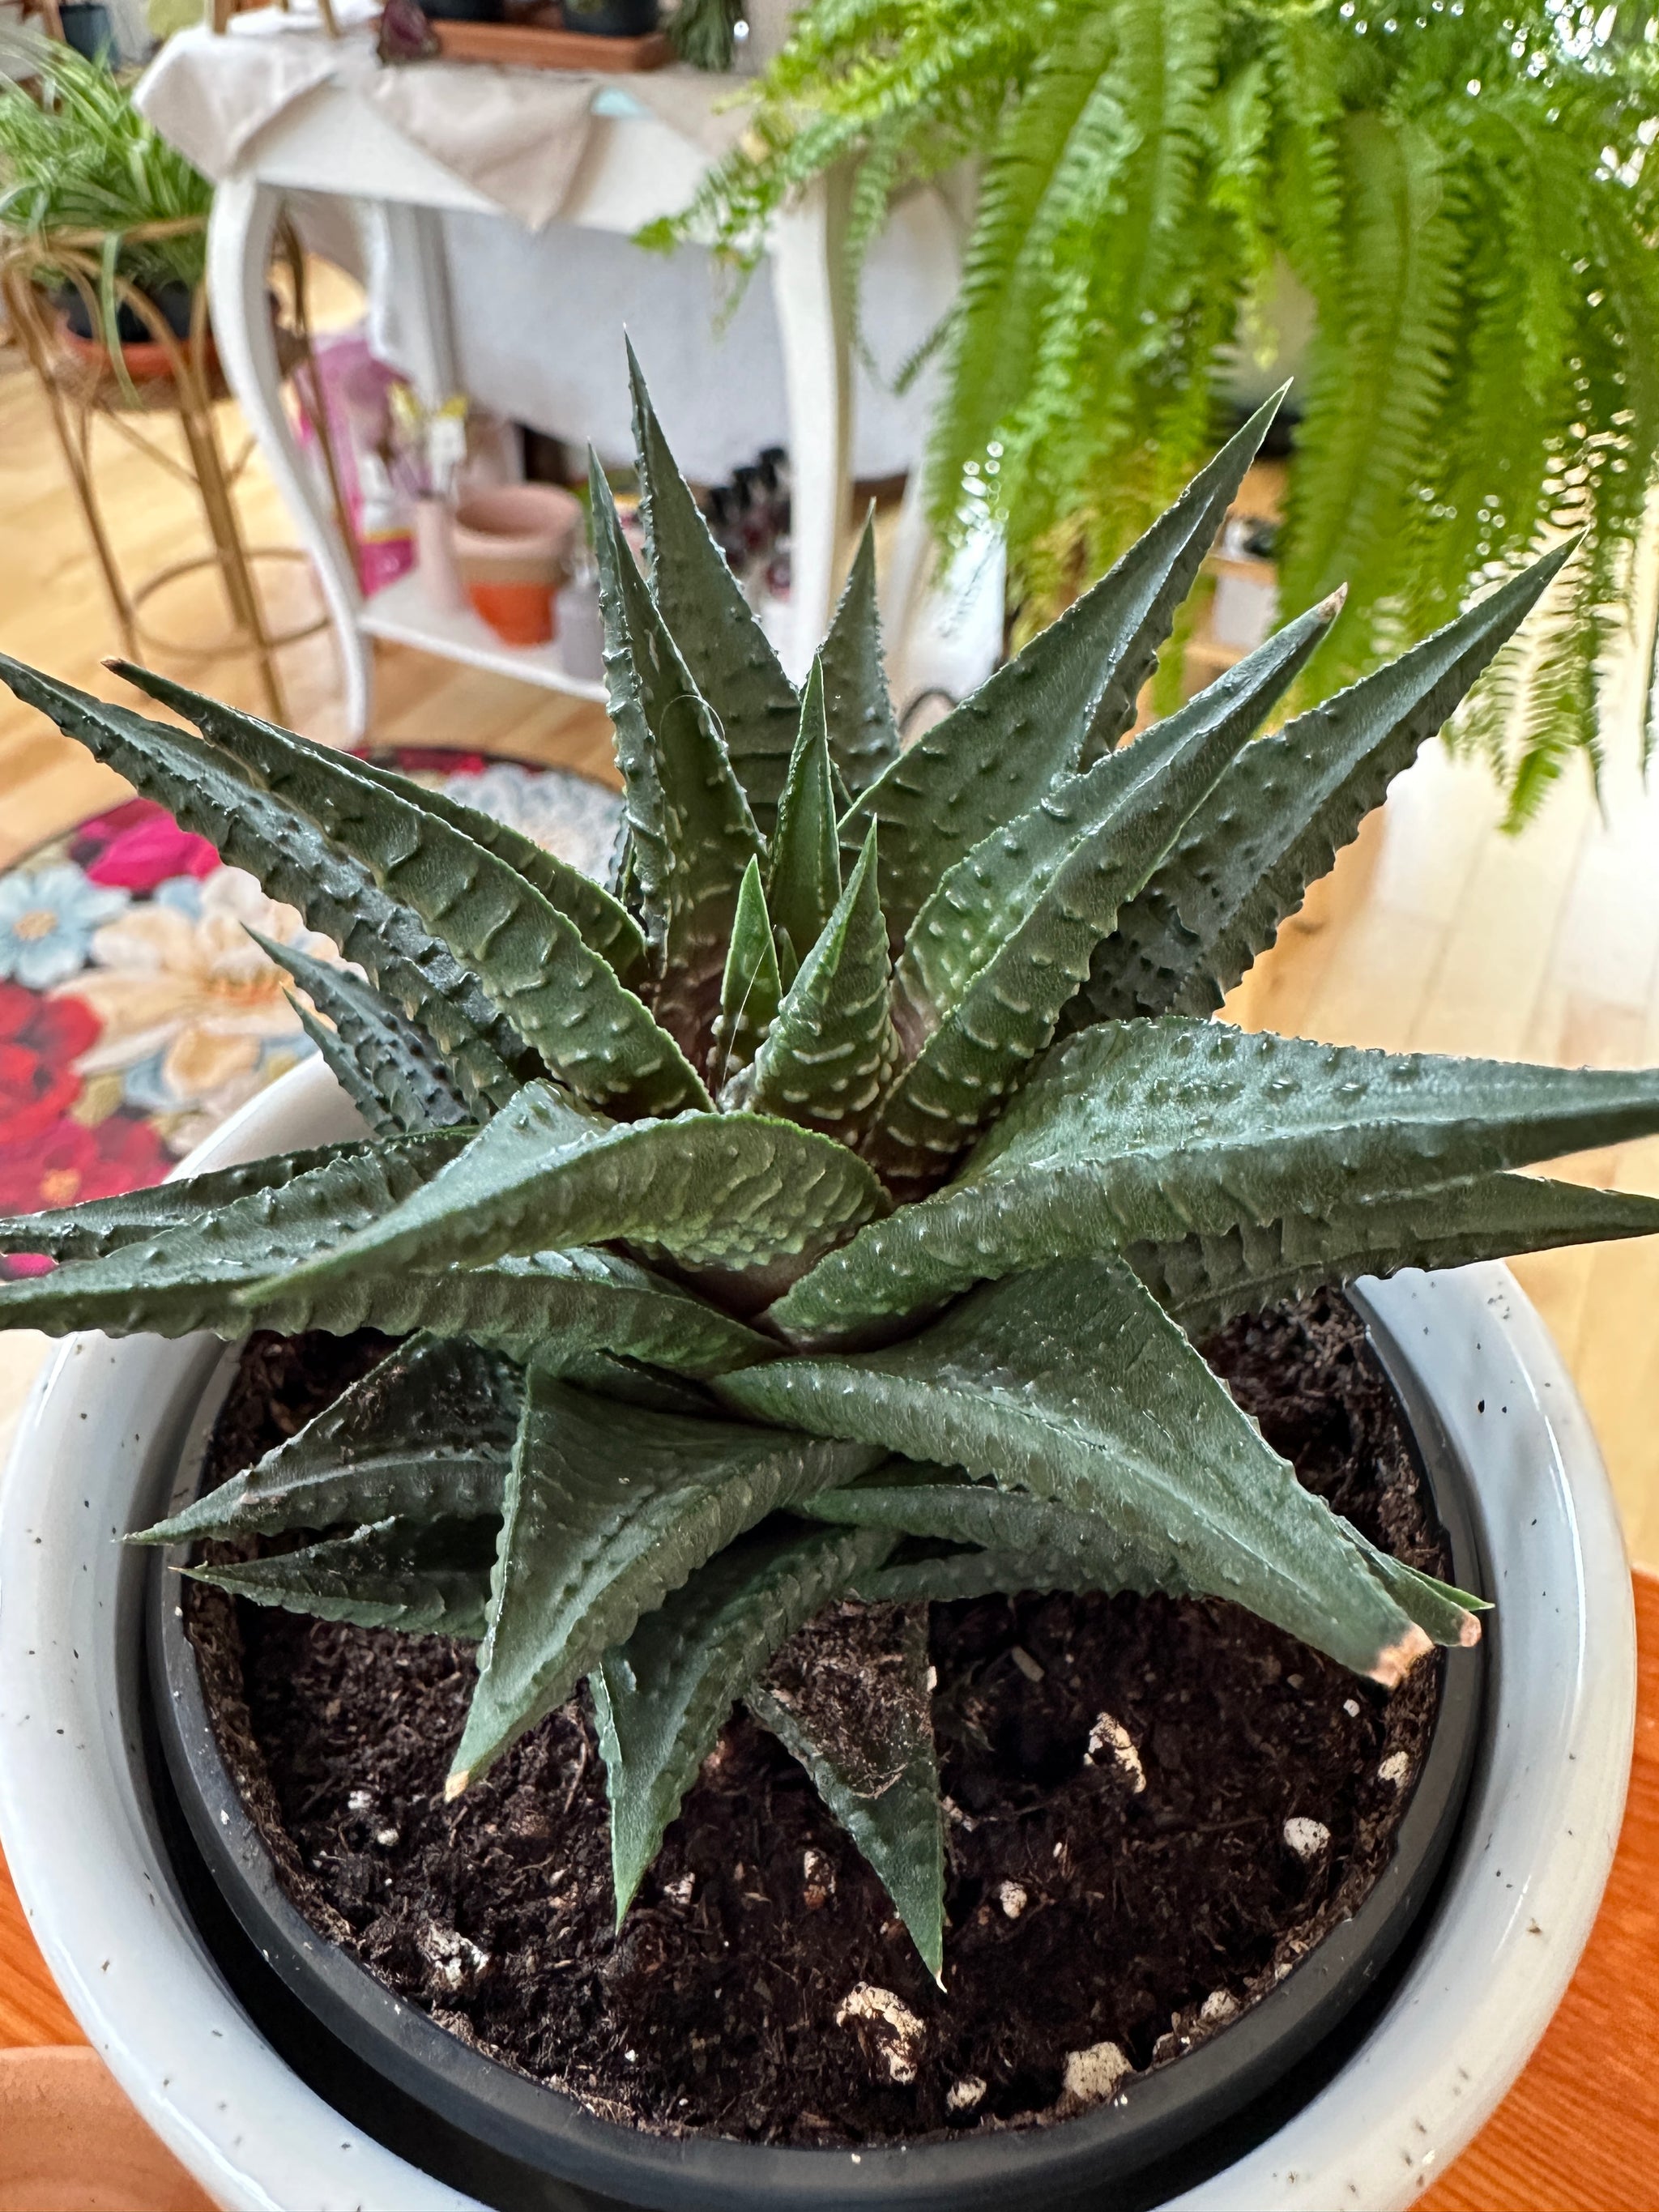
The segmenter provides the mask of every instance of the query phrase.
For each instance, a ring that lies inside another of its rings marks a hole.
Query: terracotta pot
[[[523,483],[471,494],[457,506],[453,542],[456,564],[473,608],[507,644],[527,647],[546,643],[556,634],[553,597],[569,573],[571,550],[582,518],[580,503],[572,494],[555,485]]]
[[[94,2051],[84,2046],[50,2046],[0,2052],[0,2212],[214,2212],[209,2198],[144,2124]]]
[[[87,300],[74,284],[65,284],[57,294],[56,331],[63,349],[91,368],[104,372],[111,368],[111,352],[105,342],[101,321],[93,319]],[[118,343],[130,378],[135,382],[166,380],[173,374],[173,358],[167,345],[154,337],[149,321],[124,300],[116,317]],[[175,281],[161,286],[150,301],[188,360],[193,299],[187,285]],[[218,366],[210,324],[204,331],[204,364],[210,371]]]
[[[168,380],[173,375],[173,357],[167,345],[155,339],[122,342],[120,350],[129,377],[136,383]],[[70,327],[66,320],[59,317],[57,334],[64,350],[89,367],[103,372],[112,368],[110,350],[101,342],[82,337]],[[205,366],[210,370],[217,367],[216,351],[210,330],[205,335]],[[179,353],[187,360],[191,357],[188,339],[179,339]]]

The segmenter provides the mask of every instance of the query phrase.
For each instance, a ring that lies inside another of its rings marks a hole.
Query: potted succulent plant
[[[1273,409],[1264,408],[1105,579],[955,714],[902,754],[881,676],[870,534],[804,692],[787,684],[675,468],[635,370],[648,583],[596,466],[591,488],[626,824],[609,890],[468,808],[130,667],[131,679],[196,725],[156,724],[7,660],[9,684],[338,942],[352,969],[284,952],[325,1063],[163,1188],[5,1224],[3,1246],[58,1263],[0,1289],[0,1322],[78,1329],[24,1438],[0,1521],[0,1822],[46,1950],[143,2104],[226,2203],[306,2201],[348,2169],[362,2203],[675,2204],[1070,2204],[1118,2180],[1128,2202],[1267,2203],[1250,2151],[1292,2113],[1334,2196],[1391,2204],[1405,2185],[1366,2146],[1412,2111],[1428,2148],[1455,2142],[1522,2057],[1588,1928],[1622,1792],[1631,1687],[1611,1525],[1557,1370],[1497,1275],[1342,1294],[1353,1279],[1659,1227],[1659,1204],[1514,1173],[1528,1163],[1659,1127],[1659,1076],[1372,1054],[1237,1032],[1204,1018],[1548,585],[1563,547],[1396,662],[1273,735],[1255,735],[1334,617],[1328,599],[1132,744],[1136,698]],[[1494,1925],[1493,1838],[1555,1939],[1544,1967]],[[1481,1997],[1423,2007],[1421,1987],[1474,1956]],[[1487,1596],[1515,1652],[1482,1684]]]

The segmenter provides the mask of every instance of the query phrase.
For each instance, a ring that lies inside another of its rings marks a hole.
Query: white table
[[[314,473],[301,458],[284,404],[266,298],[266,276],[276,222],[289,193],[336,194],[385,208],[408,343],[403,364],[422,398],[434,402],[459,388],[441,219],[445,211],[501,214],[494,202],[404,137],[350,82],[329,82],[306,95],[259,131],[217,185],[209,237],[209,281],[215,332],[223,370],[317,570],[340,653],[349,731],[362,736],[372,714],[373,639],[386,638],[580,696],[603,698],[603,687],[567,675],[556,645],[526,651],[501,645],[476,617],[435,615],[412,575],[367,600]],[[783,352],[793,484],[793,580],[786,665],[800,677],[831,613],[847,516],[852,420],[851,317],[842,273],[845,185],[836,178],[816,184],[775,225],[767,256]],[[706,165],[696,147],[653,115],[599,113],[562,220],[623,234],[689,202]],[[925,558],[925,542],[911,526],[885,593],[894,629],[902,630]]]

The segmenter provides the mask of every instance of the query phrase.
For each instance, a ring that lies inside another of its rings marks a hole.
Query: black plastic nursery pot
[[[118,51],[112,21],[108,8],[100,0],[63,0],[58,14],[64,42],[88,60],[97,62],[115,56]]]
[[[864,2212],[1081,2212],[1085,2206],[1133,2212],[1160,2204],[1237,2160],[1317,2094],[1361,2045],[1432,1918],[1438,1881],[1458,1831],[1482,1735],[1487,1645],[1441,1657],[1440,1698],[1432,1737],[1389,1861],[1358,1909],[1237,2021],[1184,2055],[1133,2080],[1113,2100],[1064,2120],[860,2149],[771,2147],[703,2135],[676,2138],[614,2123],[453,2037],[314,1929],[293,1903],[221,1757],[179,1601],[179,1552],[153,1555],[146,1608],[151,1750],[158,1806],[183,1893],[232,1987],[281,2058],[347,2118],[416,2166],[503,2212],[597,2212],[616,2205],[719,2212],[842,2207]],[[1450,1546],[1453,1579],[1479,1590],[1485,1582],[1470,1503],[1471,1480],[1413,1371],[1356,1296],[1372,1343],[1400,1401],[1422,1474]],[[206,1395],[183,1464],[198,1467],[222,1390]]]
[[[156,288],[150,295],[151,302],[168,330],[179,340],[189,339],[192,325],[193,295],[190,285],[175,279]],[[80,286],[64,282],[52,295],[69,332],[81,340],[105,342],[101,320],[95,322]],[[123,301],[117,307],[117,334],[123,347],[157,342],[151,325],[133,307]]]
[[[595,35],[629,37],[647,35],[659,28],[659,13],[657,0],[562,0],[561,12],[565,27],[569,31]]]

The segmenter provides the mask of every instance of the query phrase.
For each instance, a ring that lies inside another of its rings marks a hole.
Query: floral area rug
[[[223,866],[207,841],[183,831],[160,805],[135,799],[96,816],[35,850],[0,878],[0,1216],[55,1207],[155,1183],[246,1099],[314,1050],[288,997],[289,976],[246,934],[249,925],[277,944],[337,959],[331,940],[307,930],[295,908],[270,901],[246,872]],[[593,876],[604,874],[619,812],[616,795],[583,776],[460,753],[407,749],[375,757],[520,830]],[[40,1271],[50,1262],[21,1255],[0,1261],[0,1277]]]

